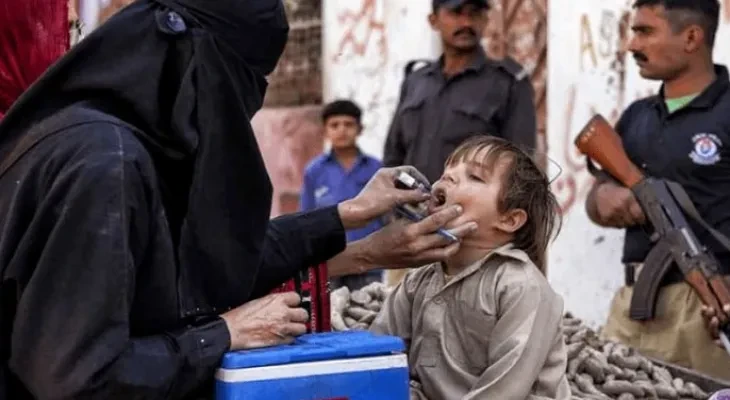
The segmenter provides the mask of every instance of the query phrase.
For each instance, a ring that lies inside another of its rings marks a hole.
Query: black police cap
[[[488,8],[489,4],[488,0],[433,0],[432,3],[434,11],[441,7],[445,7],[451,9],[457,8],[466,4],[473,4],[479,7]]]

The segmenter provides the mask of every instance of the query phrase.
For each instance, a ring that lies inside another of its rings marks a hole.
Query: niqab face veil
[[[272,188],[249,120],[262,105],[266,86],[265,76],[273,70],[284,48],[288,34],[288,25],[281,0],[138,0],[120,11],[78,44],[19,99],[0,125],[0,158],[12,151],[30,125],[69,107],[81,105],[98,109],[133,126],[155,161],[173,241],[177,250],[181,307],[184,316],[201,315],[237,306],[249,299],[260,264],[270,211]]]

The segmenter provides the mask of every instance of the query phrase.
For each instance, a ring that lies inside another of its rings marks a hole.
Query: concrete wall
[[[430,10],[431,1],[395,0],[323,0],[323,52],[324,102],[338,98],[348,98],[357,102],[364,110],[363,120],[364,132],[360,139],[360,144],[364,152],[380,158],[391,117],[396,105],[405,64],[412,59],[437,57],[440,44],[428,25],[427,16]]]
[[[323,146],[322,131],[319,115],[321,108],[317,105],[304,105],[292,107],[268,107],[263,109],[253,118],[252,123],[257,140],[273,185],[274,190],[271,215],[275,216],[288,213],[297,212],[299,203],[299,194],[302,184],[304,168],[310,160],[320,154]]]

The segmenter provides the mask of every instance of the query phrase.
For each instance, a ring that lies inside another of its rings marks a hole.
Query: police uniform
[[[533,89],[529,80],[529,74],[515,61],[509,58],[498,61],[489,59],[480,47],[475,58],[465,70],[449,78],[443,74],[443,56],[437,61],[413,61],[406,66],[406,76],[401,87],[399,103],[386,140],[383,162],[385,166],[414,165],[432,182],[440,178],[445,160],[452,151],[467,138],[477,134],[486,134],[506,138],[533,152],[536,140],[536,114],[533,99]]]
[[[675,181],[683,186],[703,219],[722,234],[730,237],[730,111],[730,85],[727,68],[716,65],[716,79],[710,86],[684,106],[670,113],[662,89],[659,94],[633,103],[622,115],[615,128],[620,135],[629,158],[648,175]],[[705,327],[700,310],[702,304],[676,267],[663,282],[657,301],[657,318],[647,322],[633,321],[628,315],[633,283],[651,247],[648,235],[642,227],[631,227],[626,230],[622,262],[627,266],[626,284],[613,299],[608,322],[603,331],[605,337],[621,341],[645,353],[719,378],[730,379],[730,357],[724,350],[713,343]],[[730,274],[730,252],[701,227],[692,225],[701,242],[714,252],[722,266],[722,274]]]

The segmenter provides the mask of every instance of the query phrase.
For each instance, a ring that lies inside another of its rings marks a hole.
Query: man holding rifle
[[[624,150],[643,175],[674,181],[683,187],[702,218],[712,227],[726,236],[730,236],[730,155],[727,145],[730,141],[730,85],[727,68],[713,63],[712,52],[719,16],[718,0],[638,0],[633,4],[636,11],[632,27],[634,34],[629,46],[644,78],[664,82],[659,94],[633,103],[623,114],[615,127],[622,140]],[[603,334],[609,338],[623,342],[646,354],[720,378],[730,379],[730,357],[723,348],[716,345],[706,330],[702,314],[703,303],[675,264],[658,284],[660,288],[656,301],[656,313],[649,320],[637,320],[629,311],[636,281],[653,246],[644,224],[648,221],[633,192],[606,176],[598,178],[587,199],[586,209],[591,220],[602,226],[626,229],[623,257],[627,283],[615,296]],[[700,243],[708,248],[717,258],[721,275],[730,274],[730,251],[705,230],[690,224]],[[704,309],[708,321],[715,310]]]

